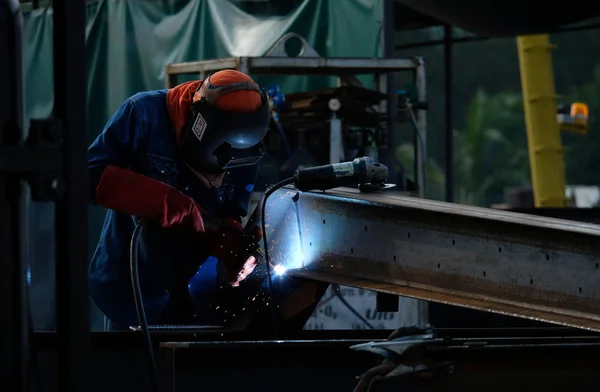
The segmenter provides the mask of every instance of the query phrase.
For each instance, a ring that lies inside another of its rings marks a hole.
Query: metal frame
[[[453,90],[453,31],[452,26],[448,25],[444,25],[444,39],[443,43],[444,47],[444,110],[445,122],[444,126],[445,152],[444,156],[445,160],[445,201],[450,202],[454,202],[454,136],[453,113],[453,98],[452,96]]]
[[[2,167],[5,166],[0,162],[0,245],[3,254],[0,258],[0,308],[6,316],[0,324],[0,336],[1,342],[0,363],[4,386],[13,391],[27,391],[29,386],[27,379],[29,349],[30,345],[28,331],[30,327],[27,312],[26,282],[25,275],[27,266],[21,251],[26,245],[21,235],[24,228],[19,218],[23,204],[21,183]],[[0,124],[2,134],[0,140],[0,161],[5,157],[6,143],[15,143],[21,136],[23,118],[22,95],[22,36],[23,20],[17,0],[3,1],[0,7],[0,19],[5,23],[0,23],[0,50],[4,51],[0,61],[0,76],[2,80],[0,91]]]
[[[364,194],[352,189],[339,188],[327,193],[301,193],[288,189],[279,190],[269,200],[266,212],[271,263],[285,265],[291,275],[438,302],[600,331],[600,225],[583,223],[390,195],[385,193]]]
[[[257,75],[265,74],[272,75],[319,75],[336,76],[347,83],[357,85],[358,81],[354,75],[361,74],[373,74],[376,78],[377,90],[386,93],[389,88],[387,80],[388,74],[403,71],[413,71],[414,82],[417,89],[417,98],[419,102],[426,102],[426,87],[425,64],[421,57],[405,58],[323,58],[299,35],[291,33],[281,37],[273,47],[264,57],[237,57],[191,62],[168,64],[165,68],[165,78],[166,88],[172,88],[178,84],[177,75],[196,75],[200,78],[204,78],[208,73],[224,69],[235,69],[248,74]],[[289,39],[298,39],[302,45],[302,49],[298,57],[290,57],[286,55],[285,44]],[[415,179],[422,194],[425,165],[415,165]],[[426,117],[425,110],[417,110],[418,122],[423,135],[426,135]],[[415,156],[419,157],[422,151],[421,142],[418,138],[415,142]],[[388,130],[396,130],[396,116],[389,116],[388,121],[394,125],[388,124]],[[392,162],[382,162],[391,167],[396,165]],[[386,104],[379,109],[384,112],[388,109]]]
[[[3,339],[13,340],[2,348],[4,373],[12,375],[12,385],[8,390],[27,390],[28,383],[36,378],[28,375],[31,369],[30,354],[34,351],[27,340],[30,331],[27,276],[29,240],[29,219],[28,208],[31,200],[56,202],[56,306],[57,336],[59,341],[58,360],[58,391],[72,391],[87,390],[85,368],[89,342],[89,311],[86,272],[87,268],[88,192],[86,113],[85,22],[85,1],[57,0],[53,2],[54,27],[54,87],[54,109],[52,119],[32,120],[27,134],[23,125],[21,60],[22,56],[22,16],[19,3],[15,0],[3,0],[2,7],[12,31],[6,38],[8,54],[5,58],[10,62],[5,73],[5,83],[10,87],[8,95],[1,97],[7,101],[0,109],[3,132],[0,148],[0,210],[3,216],[0,234],[2,241],[2,291],[9,291],[1,296],[3,313],[10,315],[3,323]]]
[[[87,77],[85,55],[86,51],[85,44],[86,9],[84,0],[54,0],[53,4],[54,20],[54,86],[60,86],[54,89],[54,106],[53,115],[62,121],[64,139],[62,148],[63,158],[63,170],[61,174],[65,184],[64,193],[56,204],[55,234],[56,238],[56,308],[57,332],[61,348],[58,359],[58,386],[60,391],[72,391],[85,390],[87,382],[86,367],[90,331],[89,300],[87,283],[88,249],[89,174],[87,167],[87,138],[86,127]]]

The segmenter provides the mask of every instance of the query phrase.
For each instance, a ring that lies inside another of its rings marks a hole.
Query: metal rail
[[[224,69],[242,69],[246,72],[256,74],[301,75],[334,75],[339,73],[358,74],[364,74],[390,72],[395,72],[403,70],[413,70],[420,66],[420,58],[397,58],[393,59],[371,58],[333,58],[311,57],[280,57],[269,56],[265,57],[240,57],[169,64],[165,67],[168,76],[183,74],[199,74],[208,73]],[[167,79],[169,87],[173,87],[173,79]]]
[[[376,74],[378,87],[385,91],[386,74],[390,72],[407,71],[420,72],[423,76],[415,76],[417,85],[424,82],[424,63],[421,57],[401,58],[329,58],[321,57],[317,51],[302,37],[294,33],[288,33],[280,38],[264,56],[246,56],[168,64],[165,68],[166,79],[165,77],[166,88],[171,88],[178,84],[178,75],[195,74],[202,78],[209,73],[224,69],[236,69],[248,74],[291,75],[320,75],[343,76],[349,84],[361,84],[352,74]],[[286,48],[286,44],[295,40],[300,44],[300,52],[295,56],[288,56]],[[419,100],[424,101],[424,97],[419,97]]]
[[[281,189],[270,197],[265,213],[271,263],[284,265],[292,275],[405,296],[587,329],[600,331],[600,225],[596,225],[400,196],[391,193],[363,194],[351,189],[340,188],[326,193],[300,193],[291,189]]]

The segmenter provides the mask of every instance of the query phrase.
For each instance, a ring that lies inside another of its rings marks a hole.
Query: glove
[[[259,246],[258,243],[262,237],[262,231],[259,226],[255,226],[250,229],[245,231],[242,225],[239,221],[232,219],[223,219],[220,226],[211,237],[210,241],[212,245],[210,253],[220,261],[224,266],[226,270],[227,281],[231,286],[235,287],[251,273],[252,273],[258,261],[254,255],[258,250]]]
[[[162,227],[178,227],[204,233],[204,222],[199,208],[191,198],[168,185],[138,173],[111,165],[107,167],[103,172],[96,190],[95,199],[98,204],[106,208],[155,221]]]

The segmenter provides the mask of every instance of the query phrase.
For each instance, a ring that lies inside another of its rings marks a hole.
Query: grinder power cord
[[[297,170],[294,176],[279,182],[268,189],[264,194],[260,203],[260,214],[263,236],[264,252],[268,283],[271,299],[270,303],[273,316],[275,338],[278,337],[279,330],[277,321],[275,299],[273,295],[273,291],[271,265],[266,228],[266,204],[269,197],[277,190],[287,185],[294,185],[300,191],[321,190],[323,191],[337,187],[357,185],[360,192],[371,192],[394,187],[395,185],[386,183],[389,171],[385,165],[373,161],[368,157],[361,157],[349,162],[338,163]]]

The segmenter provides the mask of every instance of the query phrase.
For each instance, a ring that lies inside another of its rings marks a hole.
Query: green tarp
[[[375,56],[379,53],[380,11],[380,0],[302,0],[286,15],[253,15],[245,12],[228,0],[159,1],[148,0],[103,0],[89,3],[87,15],[88,109],[90,138],[98,133],[107,119],[124,99],[138,91],[164,88],[164,66],[169,63],[237,56],[261,56],[286,32],[300,33],[322,56]],[[52,9],[41,9],[28,12],[25,25],[26,47],[25,53],[27,109],[28,114],[33,117],[49,115],[52,105]],[[320,87],[327,82],[320,78],[269,78],[285,91],[299,91]]]
[[[237,56],[262,56],[284,33],[293,32],[303,36],[322,57],[375,57],[381,52],[380,37],[382,0],[285,0],[273,6],[271,1],[265,4],[224,0],[159,1],[155,0],[91,0],[87,6],[86,53],[88,77],[87,94],[88,131],[90,143],[101,130],[106,120],[125,99],[139,91],[164,88],[164,66],[169,63]],[[26,114],[28,118],[41,118],[50,115],[53,103],[52,62],[52,9],[45,8],[25,12],[25,46],[24,51]],[[46,263],[47,254],[52,254],[48,233],[52,231],[52,220],[41,216],[51,216],[49,206],[36,206],[35,225],[40,231],[33,233],[41,260],[35,264]],[[270,78],[258,77],[259,83],[278,83],[285,93],[323,87],[333,81],[326,78],[304,77]],[[90,256],[93,252],[105,212],[99,208],[91,208]],[[34,289],[41,301],[47,297],[47,285],[44,292]],[[45,316],[35,324],[46,328]],[[39,308],[48,308],[39,302]],[[35,286],[36,275],[32,270]]]

